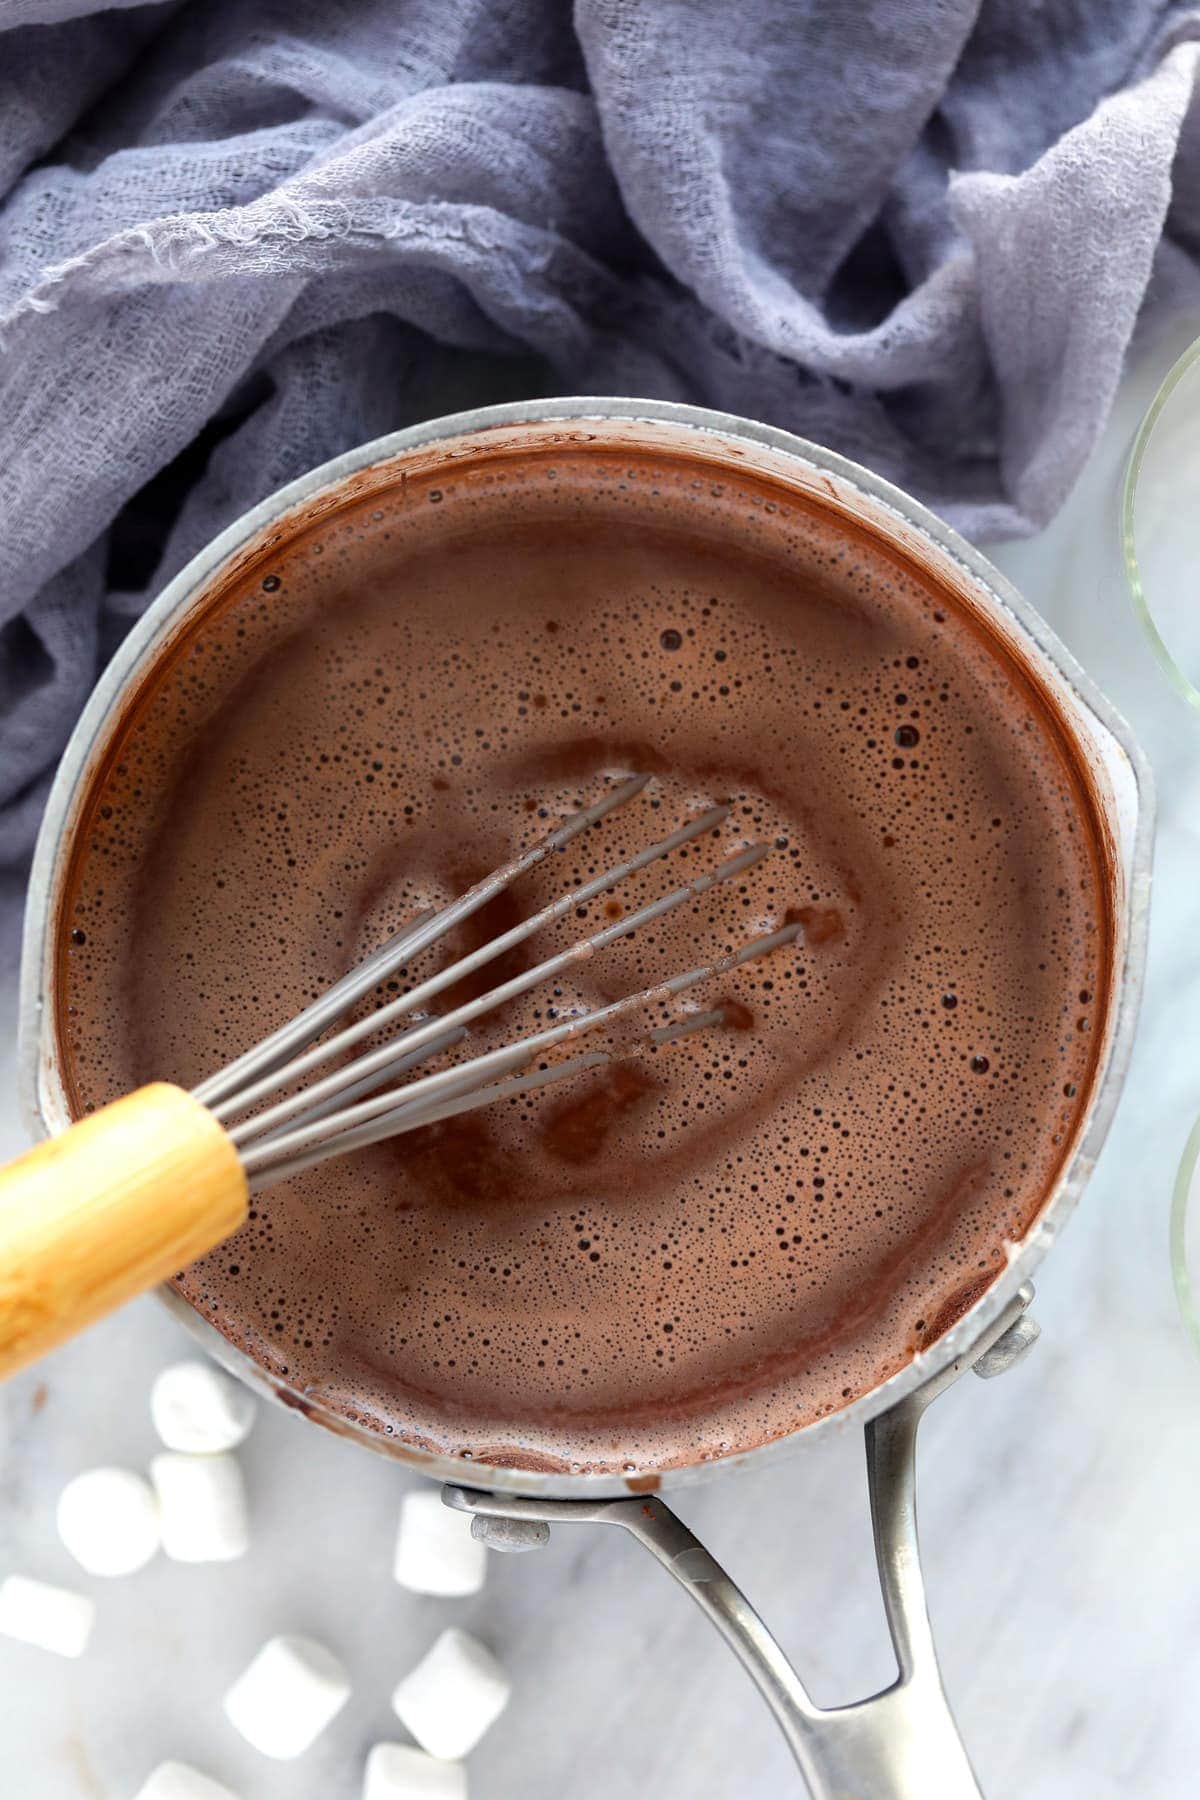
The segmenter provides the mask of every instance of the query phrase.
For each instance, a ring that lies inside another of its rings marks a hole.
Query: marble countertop
[[[493,1558],[486,1590],[471,1601],[433,1601],[403,1594],[388,1575],[403,1472],[279,1409],[264,1411],[245,1451],[256,1544],[243,1563],[203,1569],[158,1560],[127,1582],[84,1578],[54,1536],[53,1501],[66,1478],[98,1461],[144,1465],[155,1447],[146,1404],[152,1374],[191,1343],[154,1300],[144,1300],[0,1391],[0,1567],[83,1588],[101,1601],[91,1650],[76,1664],[0,1638],[0,1791],[6,1800],[127,1800],[159,1759],[191,1760],[250,1800],[358,1800],[365,1750],[380,1737],[403,1737],[387,1703],[393,1685],[446,1623],[466,1624],[500,1652],[515,1680],[512,1705],[470,1760],[472,1800],[760,1800],[804,1791],[773,1723],[744,1675],[683,1594],[624,1535],[567,1526],[536,1556]],[[1084,1203],[1037,1282],[1042,1341],[1019,1368],[995,1383],[964,1380],[933,1408],[921,1437],[921,1520],[930,1602],[948,1690],[989,1800],[1176,1800],[1196,1791],[1200,1747],[1200,1368],[1177,1318],[1166,1252],[1172,1175],[1200,1101],[1200,956],[1196,874],[1200,843],[1200,725],[1162,681],[1114,577],[1116,473],[1138,417],[1183,339],[1177,335],[1146,352],[1122,388],[1112,423],[1067,509],[1041,538],[995,556],[1133,723],[1157,771],[1160,817],[1149,967],[1139,1042],[1116,1124]],[[678,1509],[761,1608],[820,1704],[862,1697],[893,1675],[872,1565],[861,1441],[848,1433],[764,1471],[733,1473],[683,1497]],[[269,1634],[307,1632],[334,1647],[355,1676],[353,1700],[303,1761],[268,1765],[225,1725],[218,1698]],[[10,1065],[16,970],[0,969],[0,1154],[22,1147]]]

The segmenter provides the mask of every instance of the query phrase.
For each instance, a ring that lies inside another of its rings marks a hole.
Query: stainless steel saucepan
[[[352,499],[393,487],[409,471],[527,442],[598,442],[617,451],[652,446],[695,460],[698,472],[759,471],[838,512],[948,580],[1050,692],[1092,774],[1116,876],[1114,964],[1099,1046],[1099,1071],[1080,1136],[1040,1215],[997,1278],[928,1350],[846,1409],[730,1461],[761,1463],[834,1432],[863,1425],[879,1577],[899,1672],[893,1685],[851,1707],[817,1709],[753,1607],[661,1499],[619,1476],[530,1473],[421,1452],[304,1403],[314,1420],[441,1481],[447,1504],[474,1514],[473,1530],[499,1549],[534,1548],[556,1523],[618,1524],[641,1542],[691,1595],[729,1642],[771,1706],[816,1800],[965,1800],[980,1793],[943,1691],[923,1590],[915,1512],[915,1439],[923,1409],[966,1368],[996,1374],[1030,1346],[1037,1332],[1026,1312],[1030,1277],[1074,1206],[1107,1133],[1130,1055],[1143,968],[1150,878],[1151,804],[1148,768],[1127,728],[1042,620],[988,562],[915,501],[858,466],[780,431],[705,410],[643,401],[572,399],[503,406],[446,418],[370,443],[327,464],[253,508],[176,577],[133,630],[103,675],[64,754],[38,843],[29,895],[22,975],[21,1076],[26,1115],[37,1134],[57,1132],[70,1122],[56,1023],[54,948],[65,874],[83,802],[133,691],[219,581]],[[288,1394],[169,1289],[162,1298],[213,1356],[259,1392],[286,1399]],[[716,1476],[726,1464],[710,1462],[662,1473],[661,1491]]]

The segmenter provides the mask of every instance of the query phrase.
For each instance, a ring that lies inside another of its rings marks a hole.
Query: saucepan
[[[1097,1073],[1087,1111],[1052,1191],[1022,1240],[1008,1244],[1005,1266],[934,1342],[867,1394],[779,1440],[742,1454],[645,1477],[529,1472],[424,1451],[350,1423],[275,1381],[167,1288],[162,1299],[215,1358],[254,1388],[444,1484],[445,1503],[473,1515],[472,1530],[498,1549],[533,1549],[559,1524],[592,1523],[620,1526],[650,1551],[718,1627],[762,1691],[816,1800],[966,1800],[980,1792],[943,1690],[922,1584],[915,1509],[915,1439],[922,1411],[962,1370],[998,1374],[1034,1342],[1029,1280],[1077,1201],[1108,1130],[1129,1060],[1143,970],[1150,880],[1151,798],[1147,766],[1127,728],[1047,626],[988,562],[927,510],[880,478],[827,450],[765,426],[696,408],[633,400],[567,399],[491,408],[434,421],[363,446],[323,466],[251,510],[178,574],[135,627],[102,677],[63,757],[38,843],[29,896],[22,976],[21,1079],[28,1121],[39,1136],[71,1123],[55,990],[55,953],[66,873],[89,791],[134,693],[214,588],[253,567],[299,529],[372,492],[386,492],[412,472],[530,441],[660,449],[694,460],[699,475],[734,469],[763,472],[946,580],[1049,694],[1091,777],[1111,871],[1114,926],[1111,975],[1097,1025]],[[816,1708],[755,1609],[668,1507],[662,1493],[718,1474],[731,1463],[762,1463],[836,1432],[863,1427],[879,1577],[897,1665],[896,1680],[882,1692],[837,1710]]]

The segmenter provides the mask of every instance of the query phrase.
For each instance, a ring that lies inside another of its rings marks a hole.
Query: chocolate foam
[[[1004,1267],[1004,1247],[1034,1220],[1075,1138],[1091,1082],[1110,927],[1096,811],[1047,696],[950,593],[902,558],[781,486],[601,442],[484,454],[350,503],[244,568],[139,693],[90,800],[61,918],[60,1026],[69,1087],[80,1110],[158,1075],[192,1085],[296,1010],[416,912],[446,900],[621,774],[649,770],[651,786],[462,930],[465,949],[717,800],[733,803],[725,826],[488,970],[489,985],[751,840],[777,846],[756,869],[483,1023],[473,1050],[525,1034],[564,1009],[601,1002],[798,916],[802,939],[695,996],[726,1007],[723,1027],[550,1090],[324,1165],[260,1196],[241,1235],[178,1277],[182,1296],[303,1401],[408,1443],[524,1468],[650,1470],[746,1450],[849,1403],[930,1343]],[[397,978],[412,987],[437,954]]]

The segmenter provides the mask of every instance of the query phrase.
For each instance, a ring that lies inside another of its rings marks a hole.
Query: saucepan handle
[[[960,1359],[866,1427],[867,1469],[878,1571],[898,1669],[897,1682],[872,1698],[839,1709],[818,1709],[756,1610],[693,1534],[655,1495],[595,1501],[542,1500],[445,1488],[445,1504],[474,1514],[473,1532],[498,1549],[529,1549],[546,1540],[551,1522],[589,1522],[619,1525],[639,1540],[683,1587],[721,1633],[758,1686],[790,1746],[814,1800],[981,1800],[981,1792],[944,1693],[926,1604],[917,1537],[915,1455],[917,1429],[925,1407],[971,1362],[984,1375],[998,1374],[1031,1347],[1037,1328],[1022,1315],[1033,1291],[1025,1287],[968,1355]]]
[[[919,1552],[916,1512],[916,1435],[928,1397],[920,1390],[866,1426],[866,1456],[877,1568],[899,1675],[893,1686],[862,1702],[822,1713],[817,1723],[808,1780],[814,1800],[928,1800],[982,1800],[982,1794],[959,1733],[942,1682],[926,1601]]]

